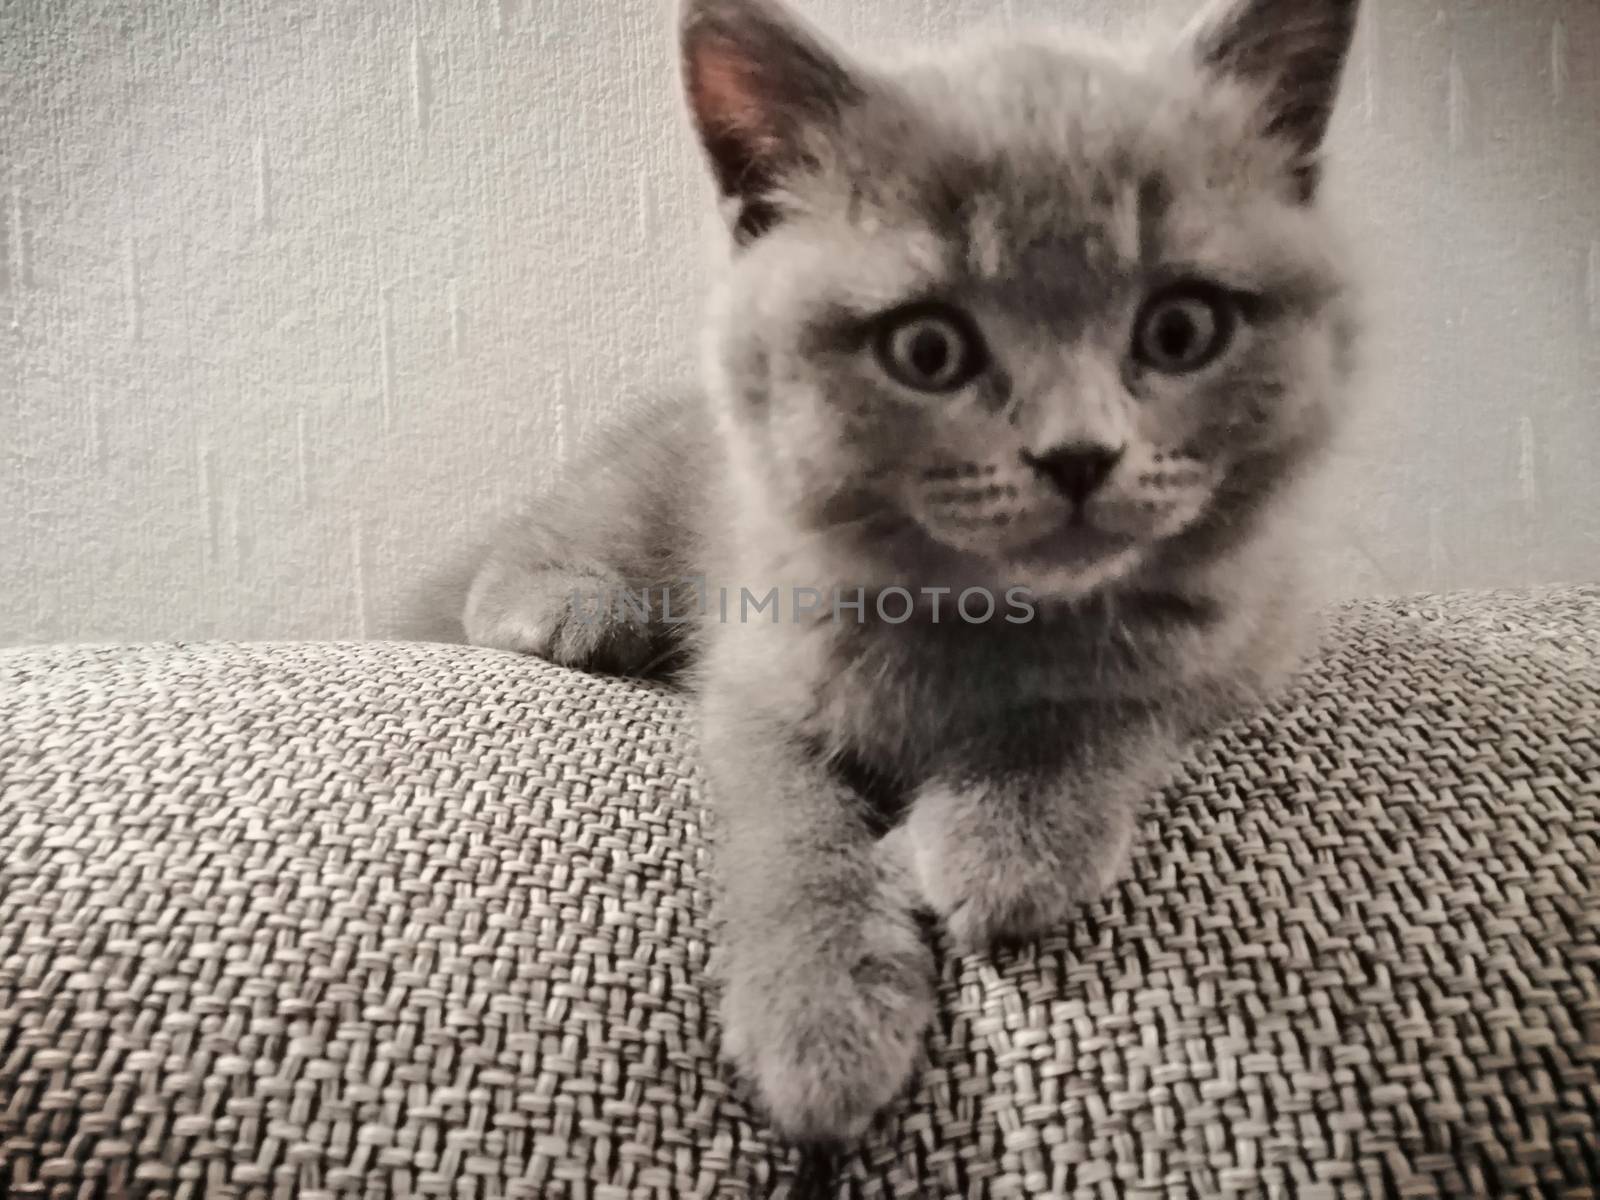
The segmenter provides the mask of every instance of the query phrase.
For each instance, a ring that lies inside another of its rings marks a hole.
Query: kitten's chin
[[[1133,538],[1088,526],[1075,524],[1064,526],[1012,553],[1008,559],[1015,586],[1026,588],[1041,600],[1081,598],[1116,582],[1131,573],[1141,559],[1140,544]]]

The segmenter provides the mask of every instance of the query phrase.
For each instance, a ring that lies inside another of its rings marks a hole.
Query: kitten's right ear
[[[681,31],[684,84],[691,113],[725,201],[734,209],[733,228],[742,241],[755,238],[779,217],[770,200],[770,191],[786,175],[805,168],[813,159],[815,149],[835,127],[842,111],[861,96],[861,88],[841,59],[819,36],[773,0],[683,0]]]

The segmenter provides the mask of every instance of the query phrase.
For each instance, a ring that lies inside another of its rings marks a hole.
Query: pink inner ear
[[[691,64],[690,90],[694,109],[703,130],[709,134],[737,139],[751,159],[765,158],[777,152],[779,141],[762,94],[760,82],[752,63],[732,45],[715,39],[695,50]]]

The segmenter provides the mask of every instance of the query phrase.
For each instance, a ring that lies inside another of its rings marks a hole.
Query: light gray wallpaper
[[[449,548],[538,481],[606,417],[691,374],[708,246],[707,194],[677,112],[668,3],[654,0],[12,0],[0,19],[0,641],[397,636],[407,631],[408,597]],[[1336,519],[1316,555],[1331,589],[1352,594],[1600,577],[1600,77],[1600,5],[1591,0],[1372,0],[1338,133],[1336,186],[1375,281],[1370,396],[1333,475]],[[972,23],[1075,16],[1099,27],[1189,12],[1193,0],[800,0],[848,42],[946,36]]]

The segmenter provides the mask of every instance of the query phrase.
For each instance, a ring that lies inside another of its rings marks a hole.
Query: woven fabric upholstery
[[[7,1197],[627,1197],[797,1195],[793,1169],[717,1070],[704,865],[688,711],[672,694],[465,648],[372,644],[21,650],[0,656],[0,1193]],[[1197,750],[1150,813],[1131,879],[1041,946],[994,960],[943,960],[943,1014],[917,1091],[839,1175],[841,1197],[1593,1197],[1600,1186],[1600,588],[1364,605],[1334,615],[1323,660],[1280,705]]]

